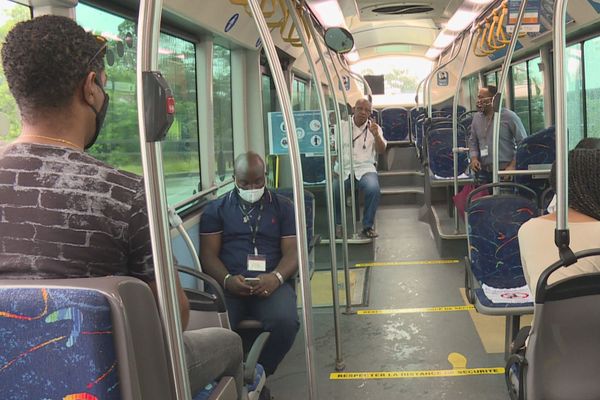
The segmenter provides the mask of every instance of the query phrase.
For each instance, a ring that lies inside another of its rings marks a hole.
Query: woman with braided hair
[[[569,152],[569,188],[568,193],[569,201],[568,216],[570,235],[570,247],[575,252],[600,247],[600,149],[577,148]],[[554,234],[556,223],[556,214],[552,213],[541,217],[532,219],[522,225],[518,235],[522,264],[526,281],[534,297],[537,283],[542,272],[552,264],[560,259],[554,240]],[[589,273],[600,272],[600,257],[586,257],[568,268],[562,268],[554,272],[549,279],[549,284],[571,276]],[[550,179],[552,187],[556,191],[555,166],[553,166]]]

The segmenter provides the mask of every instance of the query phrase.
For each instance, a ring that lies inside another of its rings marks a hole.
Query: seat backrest
[[[484,196],[471,201],[466,208],[466,215],[467,233],[472,272],[478,281],[494,288],[514,288],[526,285],[522,268],[517,234],[521,225],[538,214],[536,201],[516,194],[500,194],[493,196]]]
[[[554,284],[547,291],[544,304],[536,303],[533,323],[526,352],[526,357],[528,364],[526,381],[527,397],[531,399],[565,400],[572,399],[598,399],[600,392],[600,381],[597,376],[600,368],[600,292],[600,273],[572,277]]]
[[[0,280],[0,336],[3,344],[0,353],[0,383],[3,398],[18,399],[48,398],[57,399],[174,399],[162,329],[152,294],[148,286],[138,279],[127,277],[107,277],[101,278],[54,280]]]
[[[381,122],[384,136],[386,140],[393,141],[399,141],[408,139],[409,127],[409,113],[405,108],[397,107],[392,108],[387,108],[381,111]]]
[[[453,156],[453,140],[452,129],[444,128],[439,129],[433,129],[429,131],[427,138],[429,165],[434,174],[441,177],[453,177],[454,173]],[[466,153],[458,153],[458,168],[457,175],[461,175],[468,167],[468,158]],[[464,130],[459,127],[457,139],[458,139],[458,145],[462,146],[465,141],[465,135]]]
[[[517,146],[516,157],[516,169],[521,170],[528,170],[530,165],[550,165],[554,162],[556,157],[555,149],[555,127],[550,127],[546,129],[527,137]],[[516,175],[515,182],[533,189],[540,196],[549,186],[548,179],[535,179],[531,176],[524,176]]]

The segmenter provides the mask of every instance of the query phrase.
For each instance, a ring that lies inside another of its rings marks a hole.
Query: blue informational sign
[[[239,13],[235,13],[237,14],[232,15],[227,22],[224,29],[224,32],[228,32],[234,27],[237,22],[239,18]]]
[[[341,90],[350,91],[351,85],[350,77],[346,75],[342,75],[341,77],[341,81],[338,81],[338,86],[339,90]],[[343,82],[343,86],[342,84]]]
[[[319,111],[294,111],[294,118],[299,146],[301,154],[322,155],[324,152],[322,121],[321,115]],[[268,119],[270,150],[270,154],[275,155],[279,155],[288,154],[289,150],[288,140],[283,116],[281,112],[268,112]]]
[[[506,54],[508,47],[503,47],[505,48],[500,49],[488,56],[489,59],[493,61],[503,58]],[[523,48],[523,46],[520,42],[518,40],[515,46],[515,51],[517,51]]]

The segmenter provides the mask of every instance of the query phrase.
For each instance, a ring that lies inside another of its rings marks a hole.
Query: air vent
[[[426,5],[414,5],[400,4],[398,5],[390,5],[371,9],[371,12],[379,14],[394,15],[407,15],[425,13],[435,10],[431,7]]]

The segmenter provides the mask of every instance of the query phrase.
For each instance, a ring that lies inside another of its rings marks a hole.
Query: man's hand
[[[479,172],[481,169],[481,164],[477,157],[473,157],[472,159],[471,157],[470,167],[473,172]]]
[[[240,275],[235,275],[227,279],[226,284],[226,290],[235,295],[244,297],[252,294],[253,287],[247,284],[244,280],[244,276]]]
[[[371,121],[369,126],[369,130],[374,137],[378,137],[379,135],[379,128],[378,124],[372,121]]]
[[[268,297],[272,294],[278,289],[281,284],[279,280],[275,274],[271,273],[266,273],[258,276],[259,280],[258,284],[252,288],[252,293],[260,297]]]
[[[513,159],[505,168],[505,170],[515,170],[516,168],[516,160]]]

